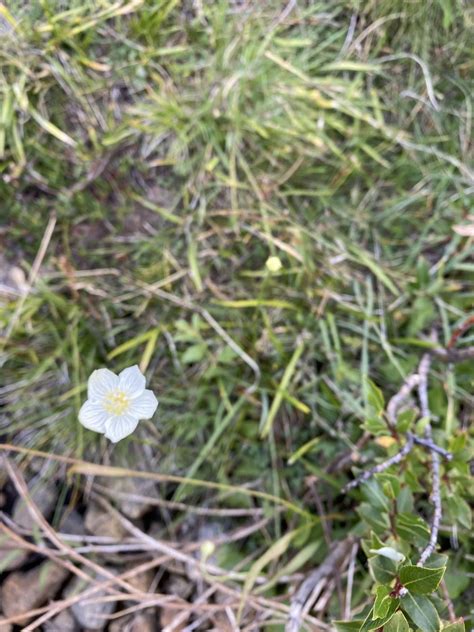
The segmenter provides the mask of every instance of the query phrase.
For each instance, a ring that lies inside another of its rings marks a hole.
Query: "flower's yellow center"
[[[116,390],[118,391],[113,391],[107,394],[104,400],[103,404],[106,411],[111,414],[116,415],[121,415],[125,413],[129,407],[130,401],[126,394],[122,391]]]

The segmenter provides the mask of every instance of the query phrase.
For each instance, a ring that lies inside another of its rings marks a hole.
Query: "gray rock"
[[[121,523],[113,516],[106,511],[96,503],[92,501],[89,505],[86,512],[84,522],[86,530],[93,535],[112,538],[118,541],[122,540],[127,534],[127,532]]]
[[[157,493],[154,481],[145,479],[127,478],[100,478],[100,485],[109,489],[114,500],[121,513],[133,520],[139,519],[153,506],[145,500],[141,500],[137,497],[148,497],[155,498]]]
[[[36,486],[29,490],[30,495],[33,501],[45,518],[48,519],[51,515],[56,502],[56,493],[50,487],[40,486]],[[35,520],[30,513],[28,507],[23,498],[18,497],[14,504],[13,513],[13,520],[22,528],[32,531],[36,524]]]
[[[59,525],[59,529],[62,533],[66,534],[75,535],[85,535],[86,531],[83,517],[75,510],[67,511],[61,520]]]
[[[109,627],[109,632],[155,632],[160,629],[158,626],[158,618],[155,610],[153,609],[152,611],[148,610],[145,612],[130,616],[126,616],[118,619],[112,622]]]
[[[74,618],[69,610],[64,610],[55,617],[48,621],[44,623],[43,628],[44,632],[77,632],[79,628]]]
[[[26,550],[19,548],[17,543],[6,534],[0,534],[0,572],[15,570],[19,569],[24,564],[27,559],[29,554]]]
[[[0,571],[16,570],[23,566],[29,555],[28,551],[18,547],[18,544],[7,535],[0,533]],[[56,499],[56,495],[51,489],[44,487],[34,487],[29,491],[32,498],[44,517],[49,518],[53,510]],[[35,522],[29,511],[25,501],[19,496],[14,504],[12,517],[15,523],[22,528],[32,532],[35,526]]]
[[[68,576],[70,571],[50,561],[45,561],[38,566],[26,572],[13,572],[6,579],[1,587],[0,596],[3,611],[6,617],[18,615],[40,606],[55,595]]]
[[[116,609],[117,601],[95,602],[87,602],[82,600],[70,606],[72,613],[77,622],[84,628],[91,630],[103,630],[108,623],[107,615],[109,615]],[[64,596],[67,598],[82,592],[88,588],[89,584],[84,580],[76,576],[66,590]],[[94,597],[100,598],[108,595],[107,591],[103,590],[94,593]],[[96,573],[95,579],[102,582],[108,578]],[[117,572],[111,568],[107,568],[111,572]]]

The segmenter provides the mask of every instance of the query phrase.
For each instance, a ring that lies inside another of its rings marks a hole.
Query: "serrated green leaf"
[[[399,572],[399,578],[401,583],[412,593],[425,595],[434,592],[437,588],[445,572],[445,566],[435,569],[412,565],[408,565],[401,568]]]
[[[428,597],[421,595],[414,595],[409,593],[401,599],[401,606],[404,611],[418,628],[424,632],[439,632],[441,626],[439,617],[437,612],[431,601]]]
[[[390,620],[384,627],[384,632],[410,632],[410,628],[408,623],[404,615],[401,611],[397,611]]]

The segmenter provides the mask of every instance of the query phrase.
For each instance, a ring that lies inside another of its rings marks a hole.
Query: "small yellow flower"
[[[279,257],[275,256],[270,256],[267,260],[265,266],[266,264],[266,267],[270,272],[275,273],[279,271],[282,267],[282,263]]]

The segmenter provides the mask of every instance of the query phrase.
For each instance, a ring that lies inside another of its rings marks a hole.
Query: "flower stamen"
[[[130,400],[124,392],[119,390],[108,393],[104,399],[103,405],[105,410],[110,414],[119,416],[125,413],[128,409],[130,405]]]

